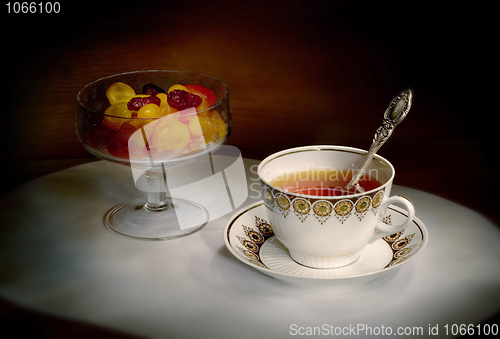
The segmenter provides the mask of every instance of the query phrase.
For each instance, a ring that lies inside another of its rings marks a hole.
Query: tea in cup
[[[279,241],[287,248],[292,259],[305,266],[315,268],[337,268],[349,265],[357,261],[363,249],[380,238],[400,232],[412,223],[415,213],[414,207],[408,198],[400,196],[390,196],[395,170],[389,161],[376,154],[359,182],[365,192],[346,191],[346,187],[367,151],[343,146],[308,146],[285,150],[272,155],[263,160],[257,168],[267,213],[275,234]],[[408,213],[407,219],[401,225],[393,225],[383,220],[388,206],[397,203],[403,205]]]

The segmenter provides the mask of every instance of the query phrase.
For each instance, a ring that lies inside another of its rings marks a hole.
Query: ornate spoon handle
[[[365,192],[358,183],[365,170],[380,147],[387,141],[397,125],[405,118],[411,108],[412,98],[412,91],[408,89],[393,99],[384,113],[384,117],[382,125],[377,130],[374,136],[371,147],[358,168],[355,174],[347,186],[347,189],[355,188],[358,192]]]

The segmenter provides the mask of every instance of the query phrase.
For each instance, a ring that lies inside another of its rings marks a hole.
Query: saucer
[[[349,266],[333,269],[316,269],[303,266],[291,259],[287,250],[275,236],[271,225],[267,218],[266,209],[263,201],[259,201],[241,210],[231,217],[224,228],[224,239],[226,246],[235,257],[247,265],[286,284],[300,288],[318,290],[338,290],[352,288],[369,283],[405,265],[419,254],[427,244],[428,234],[426,227],[418,218],[414,218],[413,223],[403,231],[380,239],[364,248],[358,260]],[[403,222],[407,217],[406,211],[391,204],[382,220],[387,224],[398,224]]]

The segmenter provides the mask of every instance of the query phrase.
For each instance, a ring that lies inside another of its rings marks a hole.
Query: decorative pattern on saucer
[[[303,266],[291,259],[287,250],[274,235],[271,224],[267,218],[267,209],[263,201],[252,204],[232,217],[225,226],[224,234],[226,246],[237,259],[261,272],[287,284],[301,288],[327,290],[351,288],[374,280],[406,263],[420,253],[426,245],[428,234],[424,224],[415,217],[413,223],[403,231],[378,240],[364,248],[358,261],[345,267],[334,269],[315,269]],[[398,224],[407,218],[407,211],[391,205],[383,217],[383,222]],[[321,216],[336,215],[333,206],[325,204],[313,204],[311,213]],[[356,210],[356,204],[352,204],[352,210]],[[362,211],[364,206],[358,206]],[[294,213],[289,214],[295,217]]]
[[[254,215],[254,226],[251,227],[244,224],[234,226],[243,230],[243,235],[236,235],[236,238],[241,246],[237,246],[238,250],[252,263],[264,268],[268,268],[261,258],[260,254],[261,248],[265,245],[266,241],[274,235],[274,231],[270,222],[258,215]],[[403,231],[381,238],[390,250],[391,254],[383,268],[385,268],[397,265],[409,258],[418,251],[423,240],[422,230],[417,227],[409,227]],[[334,210],[333,214],[348,215],[356,206],[349,200],[342,200],[333,207],[321,201],[317,201],[313,207],[315,215],[324,216],[330,216],[333,210],[338,209],[338,212]],[[401,218],[404,213],[393,210],[387,212],[382,221],[388,225],[392,224],[393,214]],[[368,209],[366,205],[358,206],[360,210],[364,211]],[[420,231],[418,242],[412,243],[417,234]],[[342,206],[348,206],[343,209]],[[415,222],[414,225],[419,226]]]
[[[250,262],[258,266],[262,267],[266,267],[262,262],[259,255],[260,250],[265,241],[269,238],[275,234],[270,223],[263,219],[255,215],[255,226],[254,228],[241,225],[245,233],[246,237],[235,235],[243,247],[238,246],[237,248],[247,257]]]
[[[293,210],[293,214],[303,223],[309,216],[312,212],[319,223],[322,224],[333,214],[342,224],[354,213],[359,221],[363,220],[367,213],[370,209],[376,215],[383,200],[384,194],[384,189],[359,197],[346,198],[338,197],[333,197],[329,199],[319,198],[301,197],[274,189],[261,181],[261,184],[264,189],[264,202],[268,208],[272,209],[275,207],[280,211],[285,218],[289,216],[290,211]]]
[[[400,232],[384,237],[383,240],[387,242],[390,246],[393,254],[393,260],[385,267],[394,266],[399,264],[408,258],[417,247],[417,245],[413,245],[409,246],[416,233],[408,232],[408,228]],[[391,214],[389,214],[383,218],[383,222],[388,225],[392,225],[391,218]],[[409,235],[404,236],[406,231]]]
[[[256,216],[255,218],[256,220],[256,224],[260,232],[265,236],[269,237],[275,234],[274,233],[274,232],[271,225],[267,221]]]

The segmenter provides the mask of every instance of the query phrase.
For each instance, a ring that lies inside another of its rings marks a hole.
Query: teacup
[[[258,170],[265,206],[276,237],[289,251],[291,258],[300,264],[314,268],[337,268],[349,265],[357,261],[363,249],[368,245],[383,237],[398,233],[411,224],[415,215],[415,210],[410,200],[402,196],[390,196],[395,171],[390,162],[376,154],[365,172],[376,178],[380,182],[380,186],[362,193],[333,196],[306,195],[287,191],[272,184],[281,176],[296,173],[307,173],[312,170],[331,169],[340,169],[354,173],[367,151],[350,147],[336,146],[307,146],[285,150],[269,156],[260,163]],[[401,225],[391,225],[391,221],[384,218],[387,208],[391,204],[401,204],[407,210],[408,218]]]

